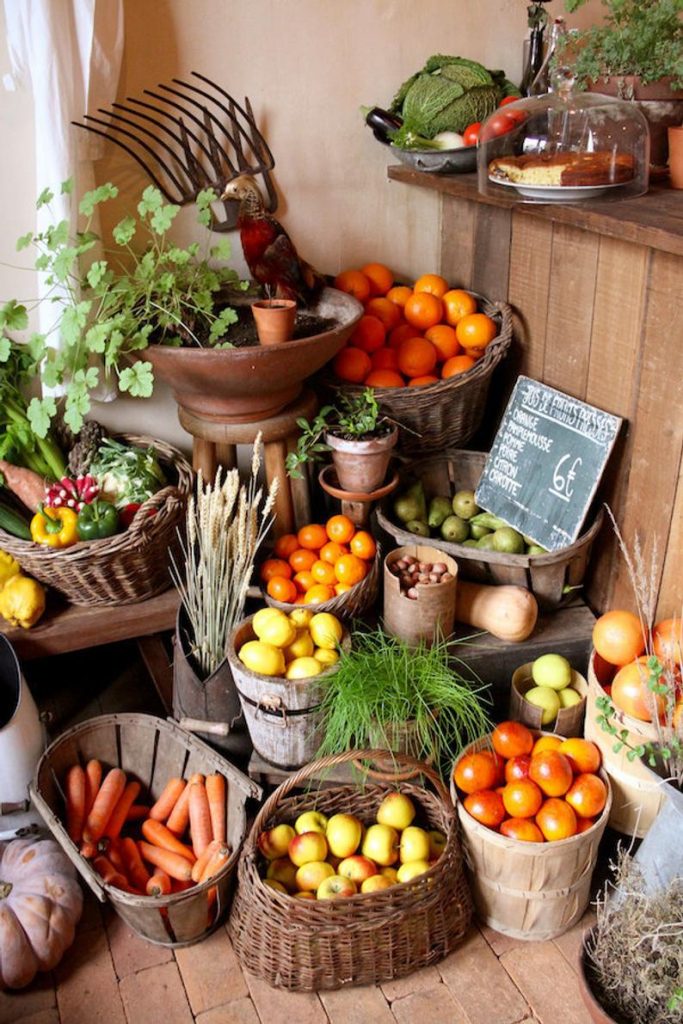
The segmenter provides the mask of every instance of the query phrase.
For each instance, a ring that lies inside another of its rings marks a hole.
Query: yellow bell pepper
[[[74,545],[78,540],[77,527],[78,513],[72,509],[67,507],[56,508],[40,506],[39,510],[33,517],[30,524],[30,533],[34,542],[54,548],[64,548]]]
[[[20,567],[18,562],[7,552],[0,550],[0,591],[8,580],[20,572]]]
[[[0,592],[0,615],[12,625],[28,629],[39,620],[45,609],[45,589],[36,580],[18,573],[8,580]]]

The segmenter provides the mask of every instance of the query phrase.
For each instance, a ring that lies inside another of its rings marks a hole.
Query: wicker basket
[[[591,548],[603,522],[603,511],[599,510],[591,526],[570,546],[546,555],[517,555],[477,549],[445,541],[438,537],[425,538],[424,543],[446,552],[457,560],[462,578],[489,584],[512,584],[524,587],[532,592],[543,610],[556,608],[565,598],[564,587],[581,585],[587,569]],[[403,485],[419,479],[429,495],[448,495],[460,489],[476,490],[488,453],[451,449],[439,457],[419,461],[406,466],[401,475]],[[378,524],[399,546],[415,544],[420,539],[393,520],[392,503],[396,495],[383,501],[376,511]]]
[[[266,980],[270,985],[298,991],[336,989],[346,985],[380,984],[443,959],[466,934],[471,917],[471,901],[464,874],[454,812],[443,783],[433,770],[403,755],[394,755],[396,761],[418,769],[432,785],[435,792],[414,783],[405,782],[400,789],[418,805],[418,816],[447,836],[446,848],[434,867],[412,881],[380,891],[333,901],[303,901],[267,888],[259,874],[258,835],[278,822],[290,822],[312,806],[328,815],[344,812],[351,813],[367,824],[373,822],[380,800],[395,787],[388,783],[338,786],[289,797],[291,791],[336,765],[387,756],[387,751],[358,751],[327,757],[312,763],[288,778],[270,797],[257,816],[244,847],[238,870],[238,886],[228,926],[234,949],[244,969]]]
[[[124,434],[118,439],[132,445],[154,448],[169,475],[176,478],[175,484],[164,487],[143,504],[126,531],[105,539],[78,543],[66,549],[54,549],[14,537],[0,529],[0,547],[15,557],[25,572],[66,597],[72,604],[80,606],[107,605],[121,605],[143,601],[167,590],[171,584],[169,568],[171,554],[180,554],[177,528],[183,524],[186,500],[192,490],[192,469],[181,453],[170,445],[149,437]]]
[[[427,454],[466,444],[475,434],[483,420],[490,381],[494,369],[507,353],[512,339],[512,311],[505,302],[492,303],[482,296],[473,293],[477,299],[479,309],[495,319],[499,327],[499,334],[487,347],[483,355],[470,370],[434,384],[418,387],[380,388],[376,393],[382,411],[396,421],[400,429],[398,447],[403,455]],[[364,386],[342,383],[326,372],[321,382],[334,399],[339,391],[351,395],[361,393]]]
[[[373,607],[378,597],[381,566],[381,552],[378,544],[376,554],[368,574],[358,583],[349,590],[323,603],[308,606],[316,613],[321,612],[329,612],[346,621],[363,616],[366,611]],[[280,602],[272,598],[264,591],[263,596],[266,603],[270,606],[282,610],[288,614],[301,605]]]
[[[246,832],[245,802],[247,797],[261,798],[261,789],[206,745],[172,722],[141,714],[114,714],[91,719],[68,730],[49,746],[41,758],[30,790],[32,800],[55,838],[100,901],[110,900],[118,914],[141,937],[156,944],[176,947],[198,942],[215,928],[229,904],[235,867]],[[91,757],[100,760],[104,769],[119,767],[140,782],[152,802],[158,798],[170,777],[190,777],[193,772],[222,774],[226,778],[227,838],[232,852],[228,862],[215,877],[184,892],[161,897],[136,896],[104,883],[67,835],[62,819],[65,804],[63,782],[68,768],[75,763],[85,764]],[[207,891],[216,886],[216,902],[208,913]]]

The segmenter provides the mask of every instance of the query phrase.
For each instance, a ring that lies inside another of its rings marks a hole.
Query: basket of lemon
[[[312,760],[322,740],[322,715],[320,706],[327,677],[335,671],[340,649],[350,650],[350,634],[333,614],[297,607],[288,614],[279,609],[266,606],[237,626],[228,642],[227,656],[254,748],[269,763],[286,770],[298,768]]]

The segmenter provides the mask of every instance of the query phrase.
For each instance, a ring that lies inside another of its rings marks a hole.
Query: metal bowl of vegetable
[[[400,162],[416,170],[440,174],[466,173],[475,171],[477,166],[477,146],[471,146],[448,150],[432,150],[402,149],[392,145],[391,149],[396,155]]]
[[[376,139],[382,143],[388,145],[402,163],[420,171],[444,174],[475,172],[477,165],[477,146],[465,146],[460,135],[454,132],[443,131],[430,139],[424,138],[406,129],[400,117],[375,106],[366,113],[366,123],[371,128]]]

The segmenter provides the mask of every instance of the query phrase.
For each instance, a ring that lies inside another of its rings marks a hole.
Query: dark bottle
[[[527,7],[528,23],[530,30],[528,55],[520,85],[520,90],[523,96],[529,96],[532,84],[540,71],[544,61],[544,38],[545,28],[548,18],[547,14],[542,5],[549,0],[538,0]]]

